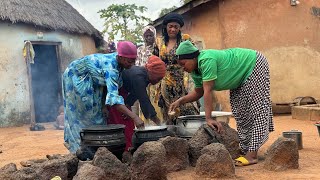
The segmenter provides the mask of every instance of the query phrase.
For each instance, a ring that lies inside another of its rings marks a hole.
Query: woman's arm
[[[204,92],[203,89],[204,88],[195,88],[194,90],[187,94],[187,95],[180,98],[170,105],[169,110],[169,112],[172,112],[173,111],[181,105],[186,104],[184,103],[192,102],[196,101],[202,97]]]
[[[199,99],[203,96],[204,90],[203,88],[195,88],[195,89],[186,95],[178,99],[180,101],[180,105],[182,105],[186,103],[197,101]]]
[[[134,120],[135,124],[137,127],[138,128],[144,127],[144,122],[138,117],[140,116],[138,116],[127,108],[125,105],[120,104],[116,104],[114,105],[116,109],[116,110],[124,114]]]
[[[109,73],[105,75],[106,82],[107,88],[107,95],[105,104],[107,104],[113,106],[120,112],[126,115],[132,119],[137,127],[137,128],[141,128],[144,127],[144,122],[135,114],[131,111],[124,105],[124,101],[123,97],[119,95],[118,91],[119,83],[118,79],[119,75],[119,72],[117,71],[110,71]]]
[[[224,130],[220,122],[217,121],[212,119],[211,114],[211,113],[213,110],[213,101],[212,90],[214,86],[214,80],[210,81],[203,81],[204,97],[205,115],[207,123],[211,128],[216,129],[219,133]]]

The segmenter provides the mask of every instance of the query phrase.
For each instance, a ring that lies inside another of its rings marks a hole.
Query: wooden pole
[[[26,64],[28,79],[29,90],[30,106],[30,122],[32,128],[36,123],[35,118],[35,116],[34,103],[32,87],[32,77],[30,61],[31,61],[30,56],[30,48],[31,42],[28,46],[27,44],[26,55],[25,60]]]

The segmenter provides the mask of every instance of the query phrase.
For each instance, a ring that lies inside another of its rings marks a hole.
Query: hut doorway
[[[32,95],[31,111],[33,111],[33,122],[39,123],[46,122],[50,122],[55,121],[58,111],[59,106],[62,105],[61,83],[60,70],[59,51],[60,43],[42,43],[44,42],[38,43],[32,42],[35,53],[34,64],[30,64],[29,78],[31,79],[31,86],[30,90]]]

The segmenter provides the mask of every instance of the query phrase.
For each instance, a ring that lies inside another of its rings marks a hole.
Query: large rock
[[[56,176],[62,177],[60,178],[63,179],[71,179],[69,178],[68,177],[68,167],[66,161],[59,159],[55,159],[53,160],[47,161],[43,163],[39,166],[37,167],[33,167],[40,178],[41,179],[50,179]]]
[[[202,125],[196,132],[193,136],[188,142],[189,146],[189,154],[190,164],[191,166],[195,166],[198,158],[201,156],[201,150],[206,146],[214,142],[210,135],[207,133],[203,127],[205,125]]]
[[[8,164],[4,166],[1,168],[0,169],[0,178],[1,180],[10,179],[10,178],[15,171],[16,173],[17,169],[16,164],[12,163]]]
[[[40,178],[41,177],[50,177],[53,175],[60,176],[62,179],[62,177],[66,179],[72,179],[73,177],[76,173],[78,168],[77,168],[79,160],[78,159],[74,154],[60,155],[62,154],[56,154],[52,155],[46,155],[47,159],[32,159],[25,161],[20,162],[21,165],[25,167],[29,167],[34,169]],[[67,175],[65,177],[65,173],[66,171]]]
[[[271,145],[267,151],[264,166],[265,169],[273,171],[282,171],[288,169],[296,169],[300,166],[298,161],[299,157],[298,147],[296,143],[293,139],[288,138],[280,137]]]
[[[238,136],[238,132],[234,129],[230,127],[227,123],[221,122],[222,125],[224,129],[224,133],[222,133],[220,134],[215,131],[213,132],[215,133],[218,140],[219,141],[220,141],[219,143],[223,144],[229,152],[232,158],[233,159],[234,159],[238,158],[241,154],[241,149],[239,145],[240,142]]]
[[[106,175],[107,179],[118,180],[130,180],[131,176],[130,172],[127,166],[124,164],[113,154],[106,148],[104,147],[100,147],[95,154],[92,163],[93,165],[99,167],[104,170],[104,171]]]
[[[133,155],[132,164],[131,162],[132,175],[132,179],[135,180],[166,180],[167,178],[167,170],[165,165],[166,161],[166,152],[165,148],[162,143],[153,141],[151,142],[146,142],[141,145]]]
[[[86,163],[82,165],[81,166],[77,173],[74,177],[73,180],[105,180],[109,178],[106,175],[104,170],[99,167],[91,165],[92,164]]]
[[[25,161],[21,161],[20,164],[24,167],[38,166],[38,165],[43,163],[49,160],[47,159],[32,159]]]
[[[47,158],[50,160],[56,160],[61,164],[66,164],[67,168],[68,176],[67,174],[67,179],[72,179],[75,175],[77,172],[79,160],[76,156],[77,155],[71,154],[63,155],[59,154],[56,154],[52,155],[47,155]]]
[[[83,161],[79,160],[78,167],[77,169],[80,169],[84,164],[88,164],[92,165],[92,161]]]
[[[186,169],[189,165],[188,145],[188,143],[186,139],[179,138],[175,137],[169,137],[169,136],[158,140],[164,145],[166,152],[166,162],[165,164],[168,172],[178,171],[181,170]]]
[[[65,156],[62,155],[56,158],[49,158],[52,160],[44,159],[33,159],[21,162],[21,164],[29,167],[24,167],[19,170],[14,171],[15,168],[11,165],[11,167],[6,169],[9,173],[8,169],[11,169],[10,175],[11,175],[9,179],[21,179],[25,180],[34,179],[50,179],[56,176],[58,176],[62,178],[63,179],[72,179],[73,177],[76,173],[77,172],[78,160],[75,155],[70,154]],[[0,175],[0,179],[4,179]]]
[[[232,158],[231,157],[228,151],[225,147],[225,146],[219,143],[213,143],[209,145],[202,149],[201,154],[202,154],[197,161],[195,169],[196,174],[199,175],[204,178],[218,178],[235,177],[235,169]]]
[[[221,134],[217,133],[216,131],[212,130],[213,136],[208,134],[204,127],[208,126],[206,124],[202,125],[189,141],[189,146],[190,164],[195,167],[197,159],[200,157],[202,148],[212,143],[220,143],[224,145],[229,152],[232,158],[234,159],[240,156],[241,154],[241,150],[239,146],[239,140],[238,136],[237,131],[231,128],[227,123],[221,122],[220,122],[224,128],[224,132]]]
[[[122,162],[127,165],[129,166],[131,164],[132,160],[132,153],[127,151],[124,151],[122,155]]]
[[[40,176],[39,176],[34,168],[28,167],[24,167],[20,169],[19,170],[14,172],[11,176],[10,180],[42,180]]]
[[[67,154],[60,158],[60,160],[65,162],[67,166],[67,170],[68,174],[67,177],[68,179],[72,179],[76,174],[77,173],[79,160],[76,156],[77,155],[71,154]]]

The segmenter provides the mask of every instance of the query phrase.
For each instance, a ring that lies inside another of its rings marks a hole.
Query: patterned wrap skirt
[[[240,142],[240,146],[243,152],[244,153],[256,151],[265,143],[269,136],[269,132],[274,131],[273,117],[272,113],[270,93],[270,83],[269,66],[266,57],[259,52],[257,53],[256,63],[251,75],[247,79],[244,84],[237,88],[230,91],[230,100],[232,111],[234,115],[236,121],[239,138]]]
[[[184,72],[180,65],[168,65],[165,77],[162,80],[160,84],[159,92],[159,100],[158,104],[161,109],[162,115],[163,118],[167,125],[168,124],[172,124],[176,122],[177,116],[172,117],[168,115],[168,111],[171,104],[178,99],[183,96],[187,94],[188,94],[184,84]],[[180,113],[179,114],[180,116],[191,115],[195,115],[199,114],[200,110],[200,103],[198,101],[191,103],[187,103],[183,105],[181,105],[179,109]]]

